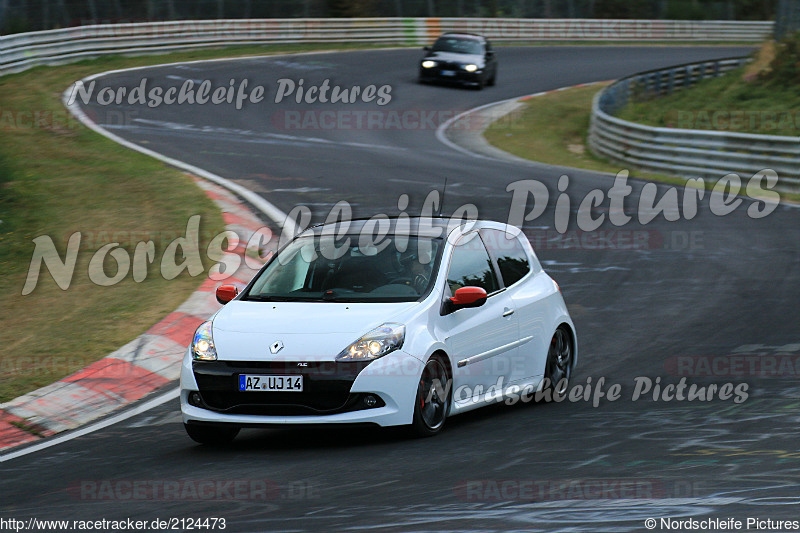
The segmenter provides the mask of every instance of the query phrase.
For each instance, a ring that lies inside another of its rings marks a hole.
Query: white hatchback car
[[[349,222],[348,227],[325,225],[310,228],[288,243],[240,293],[232,284],[217,288],[217,299],[226,306],[198,328],[182,364],[180,400],[183,420],[190,438],[202,443],[223,443],[234,439],[240,428],[270,425],[370,423],[385,426],[408,425],[417,435],[434,435],[442,429],[447,417],[508,398],[546,389],[563,394],[578,358],[575,329],[557,284],[545,273],[521,230],[494,221],[455,223],[436,218],[385,218]]]

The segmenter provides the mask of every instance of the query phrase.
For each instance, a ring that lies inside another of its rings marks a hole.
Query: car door
[[[510,373],[510,356],[518,339],[518,328],[512,301],[501,287],[494,265],[479,234],[475,232],[462,236],[454,248],[447,266],[447,285],[444,296],[448,298],[459,288],[466,286],[477,286],[485,289],[488,296],[486,303],[480,307],[461,309],[441,317],[440,323],[444,333],[445,342],[454,362],[454,401],[465,400],[472,396],[475,400],[481,400],[487,391],[501,380],[501,386],[507,386]],[[461,394],[458,390],[466,392],[465,385],[469,388],[469,394]]]
[[[552,292],[552,283],[532,256],[518,236],[502,230],[492,229],[482,229],[481,233],[485,243],[497,267],[507,295],[512,302],[518,322],[520,340],[523,342],[511,359],[511,380],[516,381],[542,375],[545,364],[550,338],[546,329],[548,307],[544,299]]]

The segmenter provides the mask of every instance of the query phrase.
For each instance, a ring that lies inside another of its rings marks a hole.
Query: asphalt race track
[[[446,431],[434,439],[409,440],[394,432],[368,428],[248,429],[224,450],[196,446],[184,433],[175,401],[111,427],[2,464],[2,516],[89,519],[225,517],[231,531],[645,531],[645,518],[798,519],[800,389],[795,372],[777,376],[688,376],[690,383],[748,383],[748,401],[631,401],[637,375],[676,384],[675,359],[683,356],[800,355],[797,304],[800,292],[800,210],[782,205],[766,218],[750,219],[745,200],[736,212],[719,218],[703,202],[695,219],[669,222],[662,215],[643,227],[634,220],[621,229],[606,222],[598,231],[626,230],[646,236],[646,245],[632,248],[611,233],[603,246],[562,246],[547,237],[533,242],[546,269],[559,282],[578,329],[581,357],[573,383],[605,381],[622,385],[622,398],[593,407],[590,402],[493,406],[449,419]],[[337,200],[349,201],[356,216],[397,212],[400,194],[410,195],[409,212],[419,211],[425,195],[449,177],[445,214],[465,203],[475,203],[482,218],[507,220],[511,198],[508,183],[535,178],[551,189],[549,210],[523,229],[535,238],[552,231],[557,178],[567,172],[573,213],[588,190],[611,188],[612,178],[585,171],[474,158],[455,151],[436,140],[435,126],[457,113],[489,102],[696,60],[744,55],[748,49],[713,47],[511,47],[498,49],[498,86],[479,91],[415,83],[418,50],[364,51],[189,64],[113,74],[101,79],[98,86],[134,86],[146,75],[151,85],[179,85],[186,79],[210,79],[220,85],[233,78],[267,86],[266,101],[237,111],[228,105],[138,107],[89,105],[87,112],[110,131],[126,139],[235,181],[258,193],[287,213],[296,204],[308,205],[322,219]],[[87,491],[85,482],[137,482],[269,480],[270,495],[213,499],[183,497],[158,501]],[[294,128],[284,120],[287,112],[381,110],[440,112],[433,123],[416,128]],[[391,85],[389,105],[273,103],[278,78],[343,86]],[[625,212],[635,214],[642,182],[633,181]]]

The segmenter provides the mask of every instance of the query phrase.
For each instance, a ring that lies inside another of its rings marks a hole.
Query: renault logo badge
[[[283,349],[284,345],[281,341],[277,341],[270,345],[270,351],[272,354],[276,354],[281,350]]]

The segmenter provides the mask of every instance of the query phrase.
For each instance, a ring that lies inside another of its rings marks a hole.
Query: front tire
[[[443,429],[450,406],[452,395],[451,385],[452,379],[446,364],[440,356],[434,355],[428,361],[422,372],[418,386],[411,429],[414,436],[421,437],[428,437],[438,434]]]
[[[211,426],[195,424],[184,424],[185,429],[190,438],[196,442],[207,445],[221,445],[230,443],[238,434],[241,428],[237,427]]]

